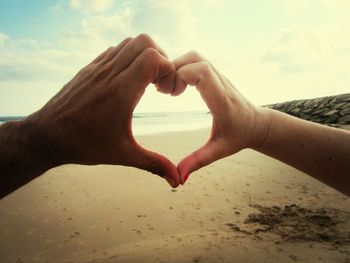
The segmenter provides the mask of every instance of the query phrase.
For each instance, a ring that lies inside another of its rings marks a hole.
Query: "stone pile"
[[[294,116],[303,119],[315,122],[322,124],[333,125],[350,125],[350,93],[335,96],[331,96],[312,99],[301,100],[297,100],[286,102],[273,104],[265,106]]]

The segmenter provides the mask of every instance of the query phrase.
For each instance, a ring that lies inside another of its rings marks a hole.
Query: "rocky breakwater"
[[[343,94],[334,96],[330,96],[312,99],[298,100],[268,105],[265,106],[294,116],[302,119],[333,126],[344,125],[350,125],[350,93],[346,93],[348,94]]]

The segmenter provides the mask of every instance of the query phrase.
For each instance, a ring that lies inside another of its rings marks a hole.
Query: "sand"
[[[251,150],[245,150],[235,155],[216,162],[193,174],[185,186],[172,190],[163,179],[135,168],[103,165],[93,167],[73,165],[60,166],[54,169],[0,201],[0,262],[208,262],[350,262],[350,199],[325,185],[282,163]],[[165,154],[175,162],[207,140],[209,130],[142,136],[137,138],[142,145]]]

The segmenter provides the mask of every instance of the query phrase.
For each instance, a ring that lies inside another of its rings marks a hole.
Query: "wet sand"
[[[175,190],[171,189],[165,181],[151,174],[134,168],[102,165],[93,167],[72,165],[62,166],[51,170],[41,177],[0,201],[0,262],[208,262],[350,262],[350,199],[323,184],[284,164],[251,150],[245,150],[235,155],[216,162],[193,174],[186,185]],[[164,153],[175,162],[206,141],[209,130],[169,133],[139,137],[138,141],[146,147]]]

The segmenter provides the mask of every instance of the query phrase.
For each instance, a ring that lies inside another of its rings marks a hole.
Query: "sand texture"
[[[264,262],[315,262],[350,263],[350,199],[323,184],[284,164],[251,150],[245,150],[237,154],[214,163],[193,174],[185,186],[172,190],[165,181],[151,174],[134,168],[102,165],[93,167],[72,165],[62,166],[51,170],[41,177],[0,201],[0,262],[84,262],[88,263],[111,262]],[[172,133],[139,137],[138,141],[145,146],[168,155],[175,163],[205,141],[210,130],[188,132]]]

